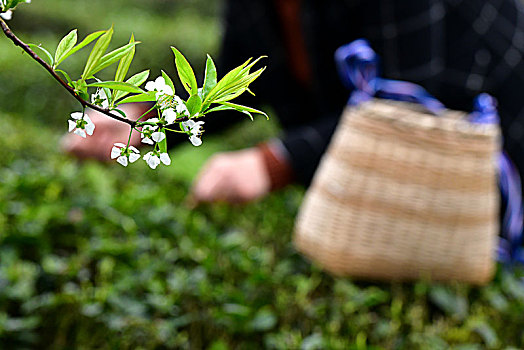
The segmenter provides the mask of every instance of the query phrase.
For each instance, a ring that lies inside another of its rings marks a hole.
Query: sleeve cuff
[[[271,192],[272,191],[280,189],[295,181],[295,175],[288,159],[287,153],[280,140],[259,144],[257,147],[261,153],[264,163],[270,179]]]

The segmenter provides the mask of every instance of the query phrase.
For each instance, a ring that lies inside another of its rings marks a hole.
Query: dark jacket
[[[220,72],[241,64],[246,57],[270,56],[267,60],[268,69],[253,85],[260,103],[270,104],[274,109],[284,129],[283,142],[289,152],[290,160],[300,182],[308,185],[334,130],[349,95],[338,79],[333,56],[337,48],[358,38],[367,38],[380,56],[383,77],[411,81],[420,84],[449,108],[468,111],[472,109],[472,99],[481,92],[488,92],[498,99],[504,139],[504,146],[522,174],[524,170],[524,64],[522,57],[524,50],[524,12],[519,0],[345,0],[300,0],[300,30],[305,46],[305,59],[310,69],[306,79],[297,73],[297,54],[290,54],[290,40],[285,38],[286,26],[277,10],[278,4],[295,0],[228,0],[226,6],[225,29]]]

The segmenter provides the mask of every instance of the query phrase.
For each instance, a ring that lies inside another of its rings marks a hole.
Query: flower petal
[[[202,140],[196,135],[192,135],[190,138],[191,143],[195,146],[199,146],[202,145]]]
[[[72,132],[76,127],[76,122],[72,121],[73,120],[68,120],[68,132]]]
[[[93,123],[89,120],[90,121],[86,124],[85,129],[87,133],[87,134],[91,136],[93,133],[95,129],[95,124]]]
[[[203,126],[205,122],[203,121],[199,121],[195,123],[191,131],[193,135],[201,134],[203,130],[202,129]]]
[[[139,154],[140,152],[137,148],[133,146],[129,146],[129,149],[134,152]]]
[[[156,88],[155,82],[151,81],[148,81],[145,86],[145,89],[148,91],[154,91]]]
[[[128,160],[126,156],[120,156],[119,158],[118,156],[117,162],[122,165],[126,167],[128,164]]]
[[[152,169],[156,169],[156,167],[160,164],[160,160],[159,159],[156,155],[150,155],[152,156],[148,157],[146,161],[147,163]]]
[[[0,16],[1,17],[5,20],[11,20],[12,18],[12,11],[10,10],[6,11],[5,13],[1,13]]]
[[[181,124],[183,128],[186,132],[191,130],[195,124],[196,123],[192,120],[187,120],[189,121],[182,122]]]
[[[161,132],[156,132],[152,133],[151,137],[154,141],[158,143],[159,142],[163,141],[165,138],[165,133]]]
[[[133,163],[140,158],[140,155],[137,153],[131,153],[129,156],[129,160],[132,164]]]
[[[165,81],[163,77],[163,75],[162,77],[161,75],[157,77],[154,82],[157,87],[161,87],[165,85],[166,85]]]
[[[152,145],[154,145],[154,143],[149,137],[145,137],[142,139],[142,143]]]
[[[161,153],[160,155],[160,159],[162,162],[163,163],[167,166],[169,166],[171,164],[171,160],[168,154],[166,153]]]
[[[121,154],[121,148],[115,147],[117,146],[113,146],[113,148],[111,150],[111,159],[114,159],[120,156]]]
[[[115,145],[114,146],[122,148],[127,146],[126,145],[122,143],[118,142],[113,144]]]
[[[83,117],[83,113],[81,112],[72,112],[74,113],[70,113],[72,114],[70,115],[72,119],[77,120],[82,118]]]
[[[173,94],[174,96],[174,93],[171,87],[167,85],[164,85],[161,90],[164,94],[172,96]]]
[[[84,130],[82,129],[78,128],[74,131],[74,135],[75,134],[84,138],[86,138],[86,134]]]
[[[170,124],[174,123],[177,117],[177,115],[175,111],[171,108],[167,109],[162,113],[162,114],[168,124]]]

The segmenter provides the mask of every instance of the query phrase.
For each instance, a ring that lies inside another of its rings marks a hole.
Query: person
[[[367,38],[381,59],[382,77],[414,82],[422,86],[449,108],[471,111],[473,98],[484,91],[498,99],[505,149],[516,165],[520,174],[524,174],[524,107],[521,95],[524,90],[524,12],[520,0],[230,0],[226,2],[225,29],[219,72],[239,64],[247,57],[269,56],[268,69],[256,82],[257,102],[272,105],[284,130],[283,137],[249,149],[218,154],[211,158],[197,176],[192,189],[193,198],[201,202],[227,201],[244,202],[259,198],[292,182],[308,185],[336,127],[349,95],[338,78],[333,55],[337,48],[358,38]],[[67,151],[82,157],[107,158],[112,142],[126,138],[128,127],[104,118],[91,139],[77,141],[68,136],[65,143]],[[229,123],[231,119],[214,117],[206,119],[206,130]],[[140,142],[137,134],[132,137],[135,145]]]

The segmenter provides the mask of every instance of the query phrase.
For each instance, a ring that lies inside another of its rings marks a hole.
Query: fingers
[[[129,125],[112,119],[98,112],[88,109],[87,113],[95,125],[95,129],[93,135],[89,136],[85,139],[71,133],[65,134],[61,141],[61,147],[64,152],[81,159],[95,159],[101,161],[110,161],[110,155],[111,149],[116,142],[127,143],[130,129]],[[136,104],[123,105],[121,109],[128,113],[131,119],[135,119],[145,111],[146,105]],[[139,146],[141,141],[139,132],[133,130],[130,144],[134,146]]]
[[[213,156],[203,168],[195,181],[192,191],[192,196],[197,203],[208,202],[216,202],[243,203],[257,199],[268,193],[270,188],[269,177],[261,156],[256,148],[242,151],[225,153]]]

